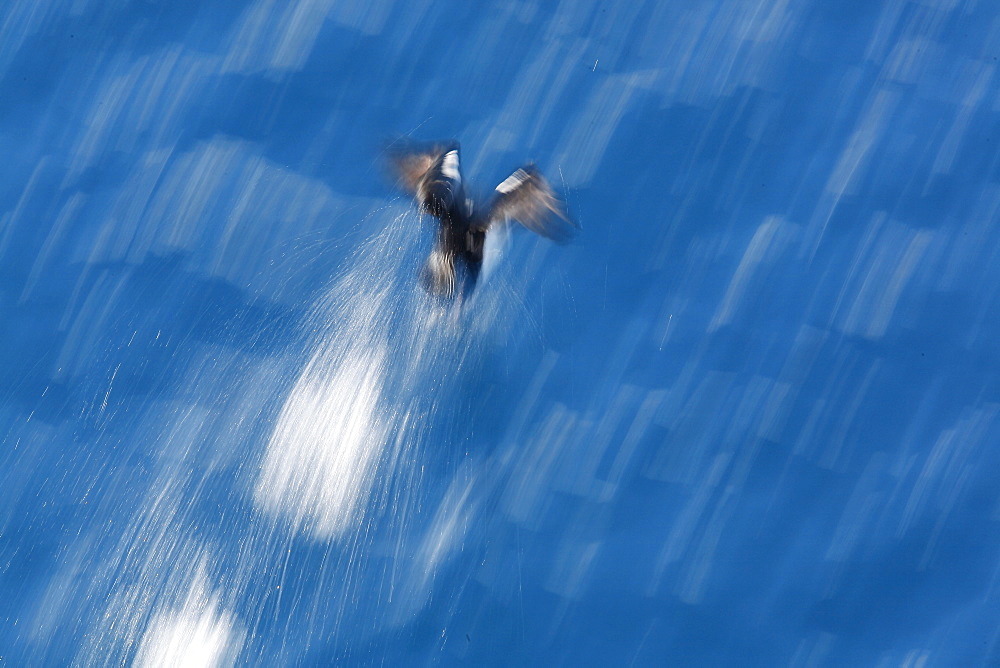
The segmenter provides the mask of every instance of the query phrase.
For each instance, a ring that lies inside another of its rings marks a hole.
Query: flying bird
[[[489,231],[513,219],[526,228],[558,243],[568,242],[579,228],[567,215],[562,204],[535,165],[530,163],[518,169],[496,187],[494,196],[487,206],[480,208],[466,195],[459,157],[459,144],[455,141],[392,150],[390,159],[401,186],[414,197],[421,211],[439,219],[436,241],[422,274],[422,281],[426,289],[433,294],[447,298],[459,298],[470,293],[475,286],[482,267],[484,243]]]

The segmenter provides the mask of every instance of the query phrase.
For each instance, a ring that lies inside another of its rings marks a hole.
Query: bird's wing
[[[490,206],[486,219],[488,227],[509,219],[514,219],[528,229],[558,243],[567,243],[580,228],[567,215],[562,204],[546,180],[532,163],[519,169],[497,186],[497,194]]]
[[[439,215],[450,208],[454,202],[463,196],[462,179],[459,160],[459,147],[457,142],[418,146],[409,146],[390,152],[390,161],[402,187],[414,197],[423,209],[435,215]]]

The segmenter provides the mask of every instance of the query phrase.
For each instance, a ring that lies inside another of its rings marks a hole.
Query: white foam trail
[[[254,491],[255,504],[273,517],[289,520],[294,530],[304,530],[319,539],[333,539],[357,524],[367,507],[396,414],[386,398],[387,376],[391,368],[389,339],[392,321],[400,309],[409,310],[408,296],[413,290],[401,289],[403,282],[396,266],[414,240],[417,229],[411,215],[400,216],[381,233],[366,243],[352,260],[353,267],[335,283],[316,308],[313,317],[306,323],[307,331],[316,332],[306,344],[313,350],[284,404],[268,442]],[[394,341],[392,351],[400,349],[399,341]]]
[[[297,527],[306,527],[320,537],[335,536],[354,524],[363,508],[372,485],[376,465],[385,441],[385,425],[378,420],[377,409],[383,390],[385,371],[385,348],[379,344],[367,349],[353,348],[340,355],[330,349],[335,341],[316,352],[290,393],[272,434],[254,496],[260,507],[274,514],[290,517]]]
[[[200,567],[196,572],[186,596],[179,606],[159,610],[153,615],[141,640],[134,665],[144,667],[196,668],[234,665],[246,633],[233,615],[221,608],[218,595],[210,590],[204,568]]]
[[[416,276],[425,259],[419,221],[411,211],[399,216],[360,248],[349,261],[350,268],[326,293],[305,325],[309,355],[280,412],[265,449],[254,491],[256,507],[319,540],[335,539],[360,526],[368,510],[385,504],[385,497],[403,467],[413,466],[401,455],[420,447],[427,427],[440,410],[447,410],[453,380],[481,343],[502,332],[503,308],[510,294],[477,291],[461,305],[441,305],[417,286]],[[491,270],[500,258],[491,256]]]

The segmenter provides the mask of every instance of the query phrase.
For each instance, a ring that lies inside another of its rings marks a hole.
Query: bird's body
[[[402,186],[414,196],[422,212],[433,216],[439,220],[436,242],[423,274],[424,285],[431,293],[444,297],[460,297],[470,292],[475,286],[481,270],[486,236],[491,229],[511,219],[516,220],[529,229],[559,243],[568,240],[576,230],[547,182],[532,164],[520,168],[497,187],[495,196],[488,206],[478,210],[472,199],[467,199],[460,167],[458,143],[451,142],[424,147],[398,151],[393,155],[393,162]]]

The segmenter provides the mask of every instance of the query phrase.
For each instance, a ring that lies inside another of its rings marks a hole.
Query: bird
[[[467,195],[460,164],[460,144],[454,140],[420,144],[407,144],[389,150],[390,163],[401,187],[415,199],[421,213],[435,217],[438,221],[436,240],[421,275],[421,283],[429,293],[445,299],[461,299],[475,288],[482,268],[484,244],[488,233],[512,219],[527,229],[560,244],[568,242],[580,228],[569,216],[564,205],[533,162],[521,166],[497,186],[493,196],[486,206],[480,207]]]

